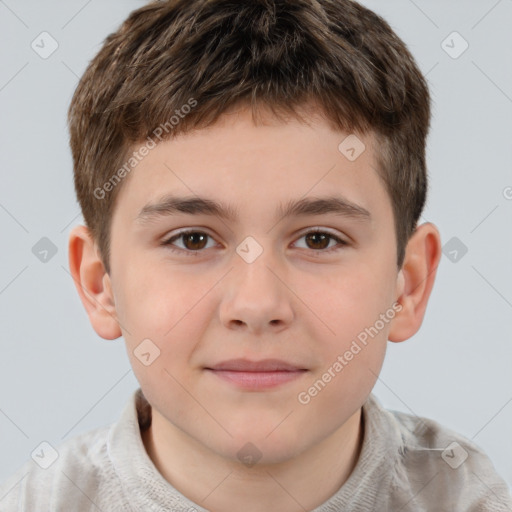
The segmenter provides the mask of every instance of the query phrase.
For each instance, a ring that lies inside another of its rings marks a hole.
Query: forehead
[[[340,197],[360,211],[380,213],[380,209],[390,208],[388,197],[376,168],[375,139],[371,133],[366,135],[345,133],[334,129],[320,116],[308,118],[306,123],[294,118],[282,121],[269,114],[263,115],[256,124],[248,107],[222,115],[216,123],[206,128],[194,130],[160,142],[143,157],[127,178],[120,192],[118,200],[119,207],[132,221],[170,196],[209,199],[231,214],[231,220],[241,221],[245,212],[247,217],[261,215],[262,210],[283,213],[290,202],[311,197]]]

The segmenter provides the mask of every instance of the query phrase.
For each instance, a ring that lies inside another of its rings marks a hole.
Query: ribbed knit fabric
[[[361,454],[354,470],[345,484],[330,498],[311,512],[370,512],[512,512],[512,501],[509,489],[486,455],[470,441],[430,420],[402,413],[385,410],[371,394],[363,407],[364,436]],[[151,422],[151,409],[140,388],[133,393],[118,422],[71,438],[57,447],[58,459],[45,470],[31,459],[0,487],[0,512],[134,512],[208,512],[204,508],[187,499],[162,477],[147,454],[140,433]]]

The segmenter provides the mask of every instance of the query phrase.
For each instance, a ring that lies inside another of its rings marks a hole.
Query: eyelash
[[[197,230],[187,230],[178,233],[167,239],[162,242],[162,245],[166,247],[173,252],[185,254],[188,256],[198,256],[200,253],[205,251],[205,249],[197,250],[196,251],[172,247],[174,241],[191,234],[201,234],[213,239],[213,237],[207,233]],[[335,252],[342,249],[344,247],[349,245],[348,243],[335,235],[327,231],[319,229],[313,229],[302,234],[299,239],[311,234],[323,234],[328,236],[329,238],[338,242],[339,246],[332,247],[328,249],[308,249],[315,253],[328,253]]]

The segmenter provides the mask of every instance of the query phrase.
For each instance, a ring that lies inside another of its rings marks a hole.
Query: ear
[[[71,273],[81,300],[85,308],[92,326],[98,335],[102,338],[112,340],[120,337],[122,333],[118,323],[110,278],[106,271],[100,256],[100,252],[87,227],[83,226],[77,226],[70,232],[69,243],[69,264]]]
[[[422,323],[430,295],[434,282],[442,251],[440,235],[436,227],[430,223],[425,223],[418,227],[410,238],[406,248],[406,252],[403,265],[399,272],[397,285],[398,291],[397,301],[401,304],[402,308],[391,322],[388,340],[395,342],[400,342],[408,339],[418,331]]]

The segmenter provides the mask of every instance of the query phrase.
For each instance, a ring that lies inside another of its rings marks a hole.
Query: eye
[[[192,256],[198,256],[203,249],[210,248],[216,245],[208,247],[207,242],[209,238],[213,241],[212,237],[206,233],[200,231],[188,230],[176,234],[161,243],[172,251]],[[319,229],[315,229],[307,232],[302,235],[299,240],[303,238],[307,241],[305,249],[309,249],[318,252],[331,252],[339,250],[340,248],[349,244],[337,236],[327,231]],[[338,242],[332,247],[328,248],[331,241]],[[181,241],[183,246],[177,246],[176,241]]]
[[[162,242],[162,245],[169,246],[170,250],[177,252],[181,252],[190,255],[195,255],[206,247],[206,240],[212,237],[206,233],[198,231],[189,230],[181,232]],[[173,247],[175,240],[182,240],[184,247],[177,249]]]
[[[317,252],[330,252],[335,251],[341,248],[335,246],[327,249],[331,241],[335,241],[340,246],[345,246],[349,244],[337,236],[327,231],[324,231],[320,229],[315,229],[307,232],[302,235],[299,239],[305,238],[306,242],[306,249],[311,249]]]

